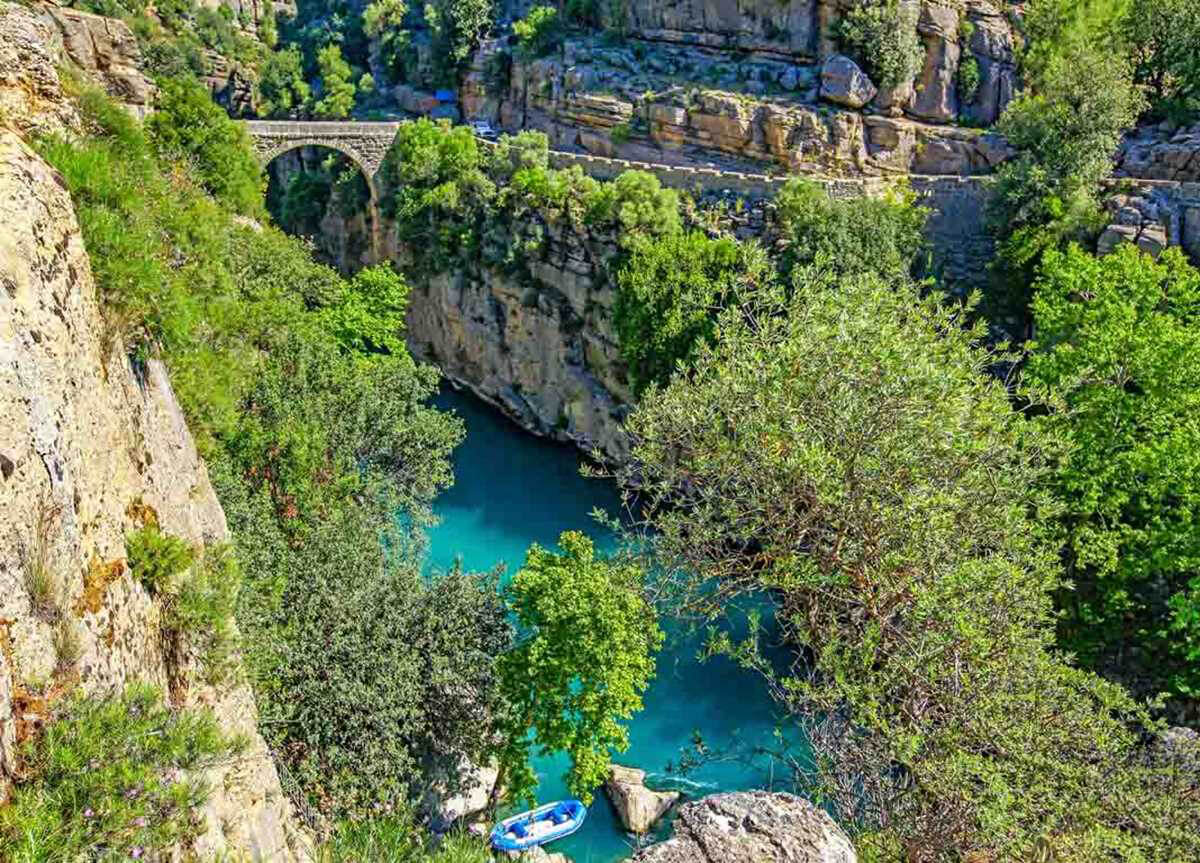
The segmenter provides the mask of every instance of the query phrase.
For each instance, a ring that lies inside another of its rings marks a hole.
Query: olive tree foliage
[[[754,635],[740,642],[716,635],[710,647],[761,671],[778,702],[809,733],[813,759],[795,759],[795,777],[848,827],[859,831],[858,846],[878,858],[954,862],[977,852],[984,859],[1031,859],[1044,845],[1062,861],[1194,859],[1200,820],[1171,766],[1145,766],[1139,734],[1151,730],[1150,718],[1118,687],[1070,666],[1054,652],[1051,593],[1060,584],[1056,556],[1035,518],[1051,505],[1039,485],[1055,445],[1010,409],[1006,389],[986,372],[1000,357],[981,348],[982,330],[962,325],[967,311],[920,298],[918,288],[866,274],[822,278],[803,268],[790,291],[772,290],[730,308],[719,317],[714,344],[701,344],[692,371],[646,393],[629,421],[634,457],[619,473],[631,508],[642,515],[629,538],[647,548],[663,574],[663,598],[685,612],[715,619],[739,593],[770,597],[782,635],[797,651],[791,668],[767,660]]]
[[[1033,314],[1037,332],[1022,379],[1030,399],[1051,409],[1035,421],[1072,443],[1047,483],[1060,502],[1066,573],[1074,588],[1062,592],[1064,643],[1089,666],[1133,682],[1151,694],[1164,689],[1194,701],[1200,692],[1200,375],[1200,274],[1174,249],[1157,262],[1128,244],[1099,259],[1078,248],[1048,253],[1034,289]]]
[[[997,126],[1017,153],[997,171],[997,187],[990,201],[990,219],[999,244],[995,267],[1001,288],[993,314],[1009,317],[1017,329],[1025,322],[1031,283],[1042,255],[1047,249],[1063,247],[1068,241],[1084,238],[1103,225],[1097,198],[1099,183],[1112,171],[1112,159],[1123,133],[1134,124],[1144,105],[1143,95],[1134,82],[1127,42],[1122,30],[1129,0],[1037,0],[1029,5],[1023,22],[1028,46],[1020,61],[1026,87],[1007,107]]]
[[[507,605],[515,618],[519,634],[516,647],[500,659],[499,671],[508,708],[503,724],[504,742],[499,754],[500,780],[511,799],[531,799],[537,780],[528,759],[535,747],[542,752],[566,751],[572,763],[566,782],[572,794],[590,804],[593,790],[607,777],[611,753],[628,748],[628,730],[619,720],[628,720],[642,708],[642,696],[654,675],[655,655],[663,640],[654,611],[643,594],[644,571],[633,563],[596,556],[592,541],[581,532],[567,531],[559,537],[560,554],[534,544],[506,592]]]

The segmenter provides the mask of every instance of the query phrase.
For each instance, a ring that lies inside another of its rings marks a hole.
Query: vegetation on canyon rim
[[[466,131],[420,121],[403,127],[380,177],[399,240],[417,253],[406,276],[373,267],[346,280],[274,228],[243,226],[234,214],[262,218],[262,178],[244,135],[191,79],[199,43],[252,59],[272,112],[344,116],[372,85],[361,78],[369,38],[383,38],[388,73],[403,81],[420,73],[404,23],[421,16],[449,76],[487,24],[488,3],[446,0],[412,11],[397,0],[379,0],[361,15],[312,1],[281,31],[288,48],[251,47],[221,12],[160,6],[157,21],[132,5],[105,7],[135,20],[155,70],[164,76],[158,113],[143,128],[91,90],[77,93],[90,125],[85,141],[41,140],[41,153],[62,173],[75,203],[113,336],[120,336],[136,363],[161,355],[205,458],[234,534],[232,554],[188,548],[146,526],[127,542],[131,567],[186,635],[200,637],[217,668],[231,655],[231,611],[262,716],[262,729],[302,810],[320,825],[336,824],[325,852],[331,861],[387,849],[396,859],[430,859],[410,808],[428,774],[498,755],[513,795],[528,792],[532,728],[539,744],[568,749],[572,788],[585,797],[639,706],[660,637],[641,582],[647,568],[662,572],[662,609],[719,617],[722,599],[744,592],[775,597],[774,615],[797,656],[783,671],[765,659],[759,633],[709,646],[759,670],[789,721],[806,729],[816,758],[793,762],[796,786],[819,797],[854,831],[866,859],[1027,859],[1045,853],[1061,861],[1195,859],[1200,830],[1186,756],[1147,744],[1162,729],[1155,710],[1093,672],[1131,683],[1140,696],[1166,690],[1176,713],[1194,712],[1200,647],[1200,275],[1169,252],[1157,262],[1127,248],[1100,260],[1071,242],[1087,238],[1118,135],[1144,110],[1158,117],[1196,109],[1197,66],[1180,45],[1197,30],[1193,9],[1170,1],[1131,16],[1120,3],[1040,0],[1029,6],[1026,91],[1012,104],[1001,125],[1018,155],[999,172],[997,300],[1037,337],[1018,354],[986,347],[979,306],[948,303],[920,254],[924,213],[903,193],[884,200],[835,202],[796,180],[779,195],[771,250],[706,230],[690,201],[638,171],[608,182],[548,167],[545,137],[527,132],[484,152]],[[632,385],[643,395],[630,420],[635,459],[617,475],[631,497],[633,526],[625,528],[647,560],[597,558],[585,536],[564,534],[559,552],[534,547],[507,592],[494,575],[455,571],[426,582],[419,573],[424,529],[462,424],[428,405],[437,373],[413,361],[402,341],[409,282],[460,266],[488,266],[530,280],[551,228],[612,239],[613,315]],[[0,808],[0,851],[15,859],[59,859],[78,850],[167,846],[193,830],[187,815],[203,789],[175,778],[229,749],[202,716],[160,708],[152,693],[72,703],[24,755],[30,768],[12,806]],[[880,65],[908,70],[914,45],[892,44],[882,56],[893,3],[851,20],[841,33]],[[130,798],[108,773],[62,769],[94,758],[129,770],[146,796]],[[62,802],[93,794],[104,806],[103,839]],[[20,845],[39,830],[62,836],[64,854],[39,858]],[[525,22],[534,54],[554,38],[551,16]],[[163,733],[146,749],[119,749],[142,720]],[[470,860],[477,849],[448,844],[433,859]],[[564,582],[580,581],[595,602],[558,594]]]

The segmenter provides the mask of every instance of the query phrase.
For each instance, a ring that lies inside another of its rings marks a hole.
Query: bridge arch
[[[277,157],[292,150],[307,146],[327,148],[342,154],[358,167],[366,181],[370,198],[371,243],[373,256],[378,259],[381,247],[378,173],[401,125],[397,122],[291,121],[273,121],[253,120],[245,123],[259,161],[264,169]]]

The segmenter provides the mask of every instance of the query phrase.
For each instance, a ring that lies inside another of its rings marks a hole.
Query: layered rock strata
[[[505,79],[506,48],[496,41],[482,46],[462,85],[462,104],[467,117],[486,117],[509,129],[534,128],[547,132],[554,146],[628,158],[685,162],[715,157],[766,160],[793,171],[851,174],[977,174],[990,172],[1009,152],[999,139],[980,130],[994,123],[1015,91],[1014,38],[1010,21],[987,0],[972,0],[963,6],[922,1],[914,11],[914,28],[925,49],[924,65],[915,79],[883,90],[848,58],[837,56],[830,29],[848,5],[834,0],[752,0],[736,4],[677,2],[629,4],[627,26],[633,39],[619,44],[599,38],[569,40],[560,56],[515,61]],[[978,83],[969,94],[960,84],[960,71],[969,63]]]

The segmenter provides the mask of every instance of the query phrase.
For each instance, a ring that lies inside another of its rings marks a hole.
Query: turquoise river
[[[590,533],[600,547],[613,547],[615,539],[588,515],[596,506],[615,513],[618,499],[609,483],[579,476],[580,459],[576,449],[530,436],[469,395],[447,392],[438,398],[438,406],[455,411],[466,422],[467,438],[455,455],[455,486],[436,501],[441,523],[431,531],[428,571],[447,570],[459,556],[467,569],[482,571],[504,562],[510,573],[520,567],[526,549],[533,541],[552,548],[560,531],[579,528]],[[693,796],[715,791],[767,787],[772,779],[766,757],[748,758],[743,754],[758,744],[770,744],[774,727],[772,706],[760,680],[723,658],[698,662],[699,639],[667,624],[668,640],[658,659],[657,676],[646,695],[645,709],[630,722],[631,749],[614,760],[647,770],[650,786],[680,789]],[[585,824],[577,834],[548,847],[567,854],[577,863],[613,863],[630,855],[633,839],[623,831],[603,791],[599,788]],[[710,748],[720,751],[738,749],[742,757],[711,760],[682,777],[666,769],[690,744],[697,730]],[[539,803],[567,796],[562,776],[567,764],[562,756],[539,759]]]

